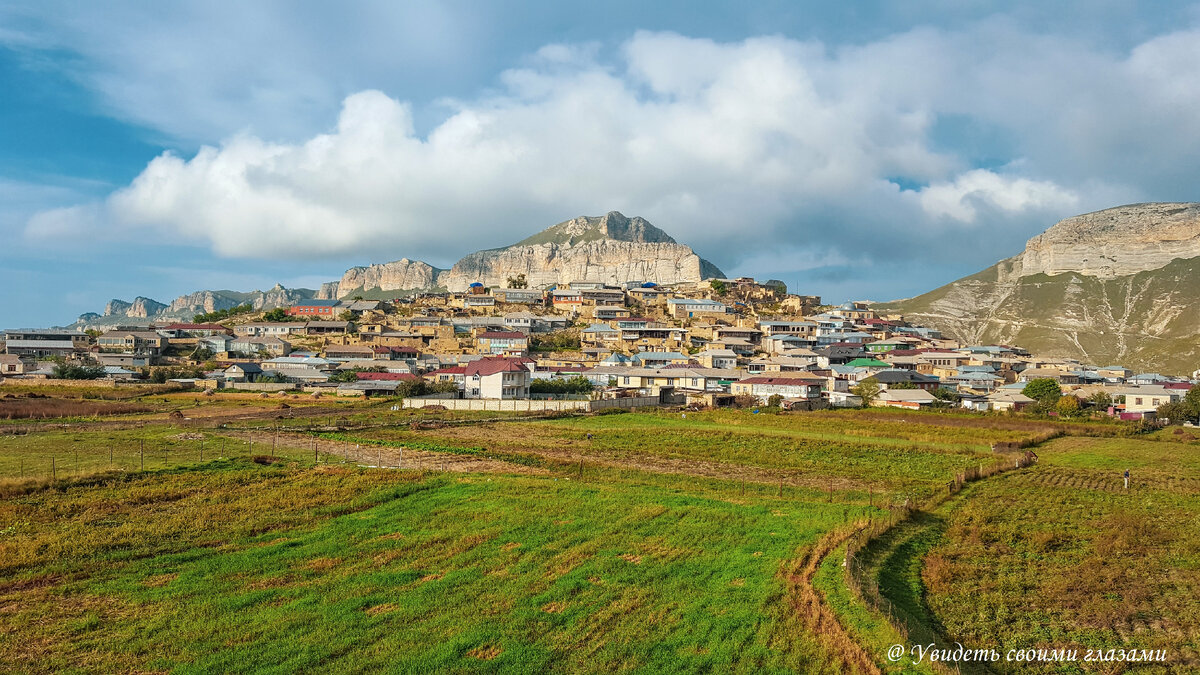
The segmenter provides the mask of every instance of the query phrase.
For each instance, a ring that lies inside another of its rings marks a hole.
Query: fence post
[[[52,480],[56,480],[56,462],[54,457],[52,455]]]
[[[319,462],[318,450],[315,442],[315,438],[311,438],[310,441],[313,449],[314,459],[314,466],[316,466]]]
[[[144,472],[144,439],[141,439],[139,452],[140,470]]]

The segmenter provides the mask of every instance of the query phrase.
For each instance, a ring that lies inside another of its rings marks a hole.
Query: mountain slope
[[[1200,204],[1136,204],[1065,219],[1029,242],[1024,252],[977,273],[917,297],[876,306],[883,311],[900,312],[915,321],[937,327],[945,333],[968,343],[1013,343],[1043,355],[1070,357],[1097,365],[1122,364],[1135,369],[1188,374],[1200,366]]]
[[[580,217],[557,224],[508,247],[480,251],[466,255],[447,270],[440,270],[420,261],[403,260],[348,270],[334,288],[322,289],[322,295],[348,297],[359,291],[377,289],[382,291],[444,288],[455,292],[464,290],[472,283],[504,287],[508,279],[524,274],[530,289],[578,281],[594,281],[615,284],[631,281],[645,281],[666,284],[701,280],[723,274],[715,265],[701,258],[689,247],[678,243],[663,231],[640,217],[628,218],[615,211],[599,217]]]

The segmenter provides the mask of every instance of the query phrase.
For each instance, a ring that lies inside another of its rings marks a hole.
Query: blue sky
[[[795,292],[879,300],[918,294],[1018,252],[1026,239],[1063,217],[1131,201],[1196,201],[1200,162],[1200,9],[1189,3],[967,3],[946,1],[833,3],[530,3],[48,2],[0,4],[0,235],[6,243],[0,279],[1,326],[62,324],[113,299],[146,295],[165,302],[194,289],[309,286],[337,278],[347,266],[409,257],[445,267],[467,251],[503,245],[572,216],[615,210],[645,217],[732,273],[784,279]]]

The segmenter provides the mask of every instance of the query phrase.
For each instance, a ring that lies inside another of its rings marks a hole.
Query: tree
[[[1102,391],[1098,391],[1089,396],[1087,400],[1093,407],[1105,409],[1113,405],[1113,398],[1109,393]]]
[[[714,279],[710,281],[710,285],[713,291],[720,295],[726,294],[727,289],[726,285],[722,280]]]
[[[877,380],[874,378],[866,378],[850,389],[850,392],[861,399],[863,407],[868,407],[879,394],[881,390]]]
[[[533,379],[530,385],[530,393],[567,394],[587,394],[591,392],[594,386],[592,382],[583,376],[578,376],[568,379]]]
[[[1169,402],[1160,406],[1156,410],[1156,419],[1167,421],[1171,424],[1181,424],[1186,421],[1195,417],[1192,411],[1185,401]]]
[[[1192,416],[1200,416],[1200,385],[1194,385],[1189,389],[1182,402],[1190,409]]]
[[[1041,402],[1052,404],[1058,400],[1062,395],[1061,387],[1055,380],[1048,378],[1038,378],[1027,383],[1021,392],[1026,396]]]
[[[355,317],[354,313],[348,309],[342,312],[339,316],[339,320],[347,322],[351,322]]]
[[[514,277],[508,277],[506,280],[507,288],[514,289],[526,289],[528,285],[525,273],[520,273]]]
[[[905,390],[910,390],[917,389],[916,385],[910,382],[900,382],[889,387],[890,389]]]
[[[768,398],[767,403],[768,407],[773,407],[777,408],[781,407],[783,401],[783,397],[778,394],[773,394]]]
[[[931,392],[934,397],[942,401],[956,403],[961,401],[962,397],[960,393],[953,389],[946,387],[939,387]]]
[[[89,380],[98,379],[104,377],[105,371],[103,367],[98,365],[83,365],[59,363],[53,367],[53,379],[81,380]]]
[[[1073,416],[1079,414],[1080,410],[1080,405],[1076,396],[1061,396],[1055,404],[1055,408],[1060,415],[1065,416]]]
[[[288,321],[289,316],[284,308],[280,307],[276,307],[263,315],[263,319],[266,321],[277,322]]]

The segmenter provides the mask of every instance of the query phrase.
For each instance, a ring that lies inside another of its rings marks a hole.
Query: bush
[[[577,376],[566,380],[556,379],[536,379],[531,382],[530,393],[567,394],[589,394],[593,389],[593,383],[583,376]]]
[[[53,370],[53,379],[80,380],[92,380],[101,378],[105,376],[105,371],[102,366],[94,365],[89,366],[73,364],[60,363],[55,366]]]

